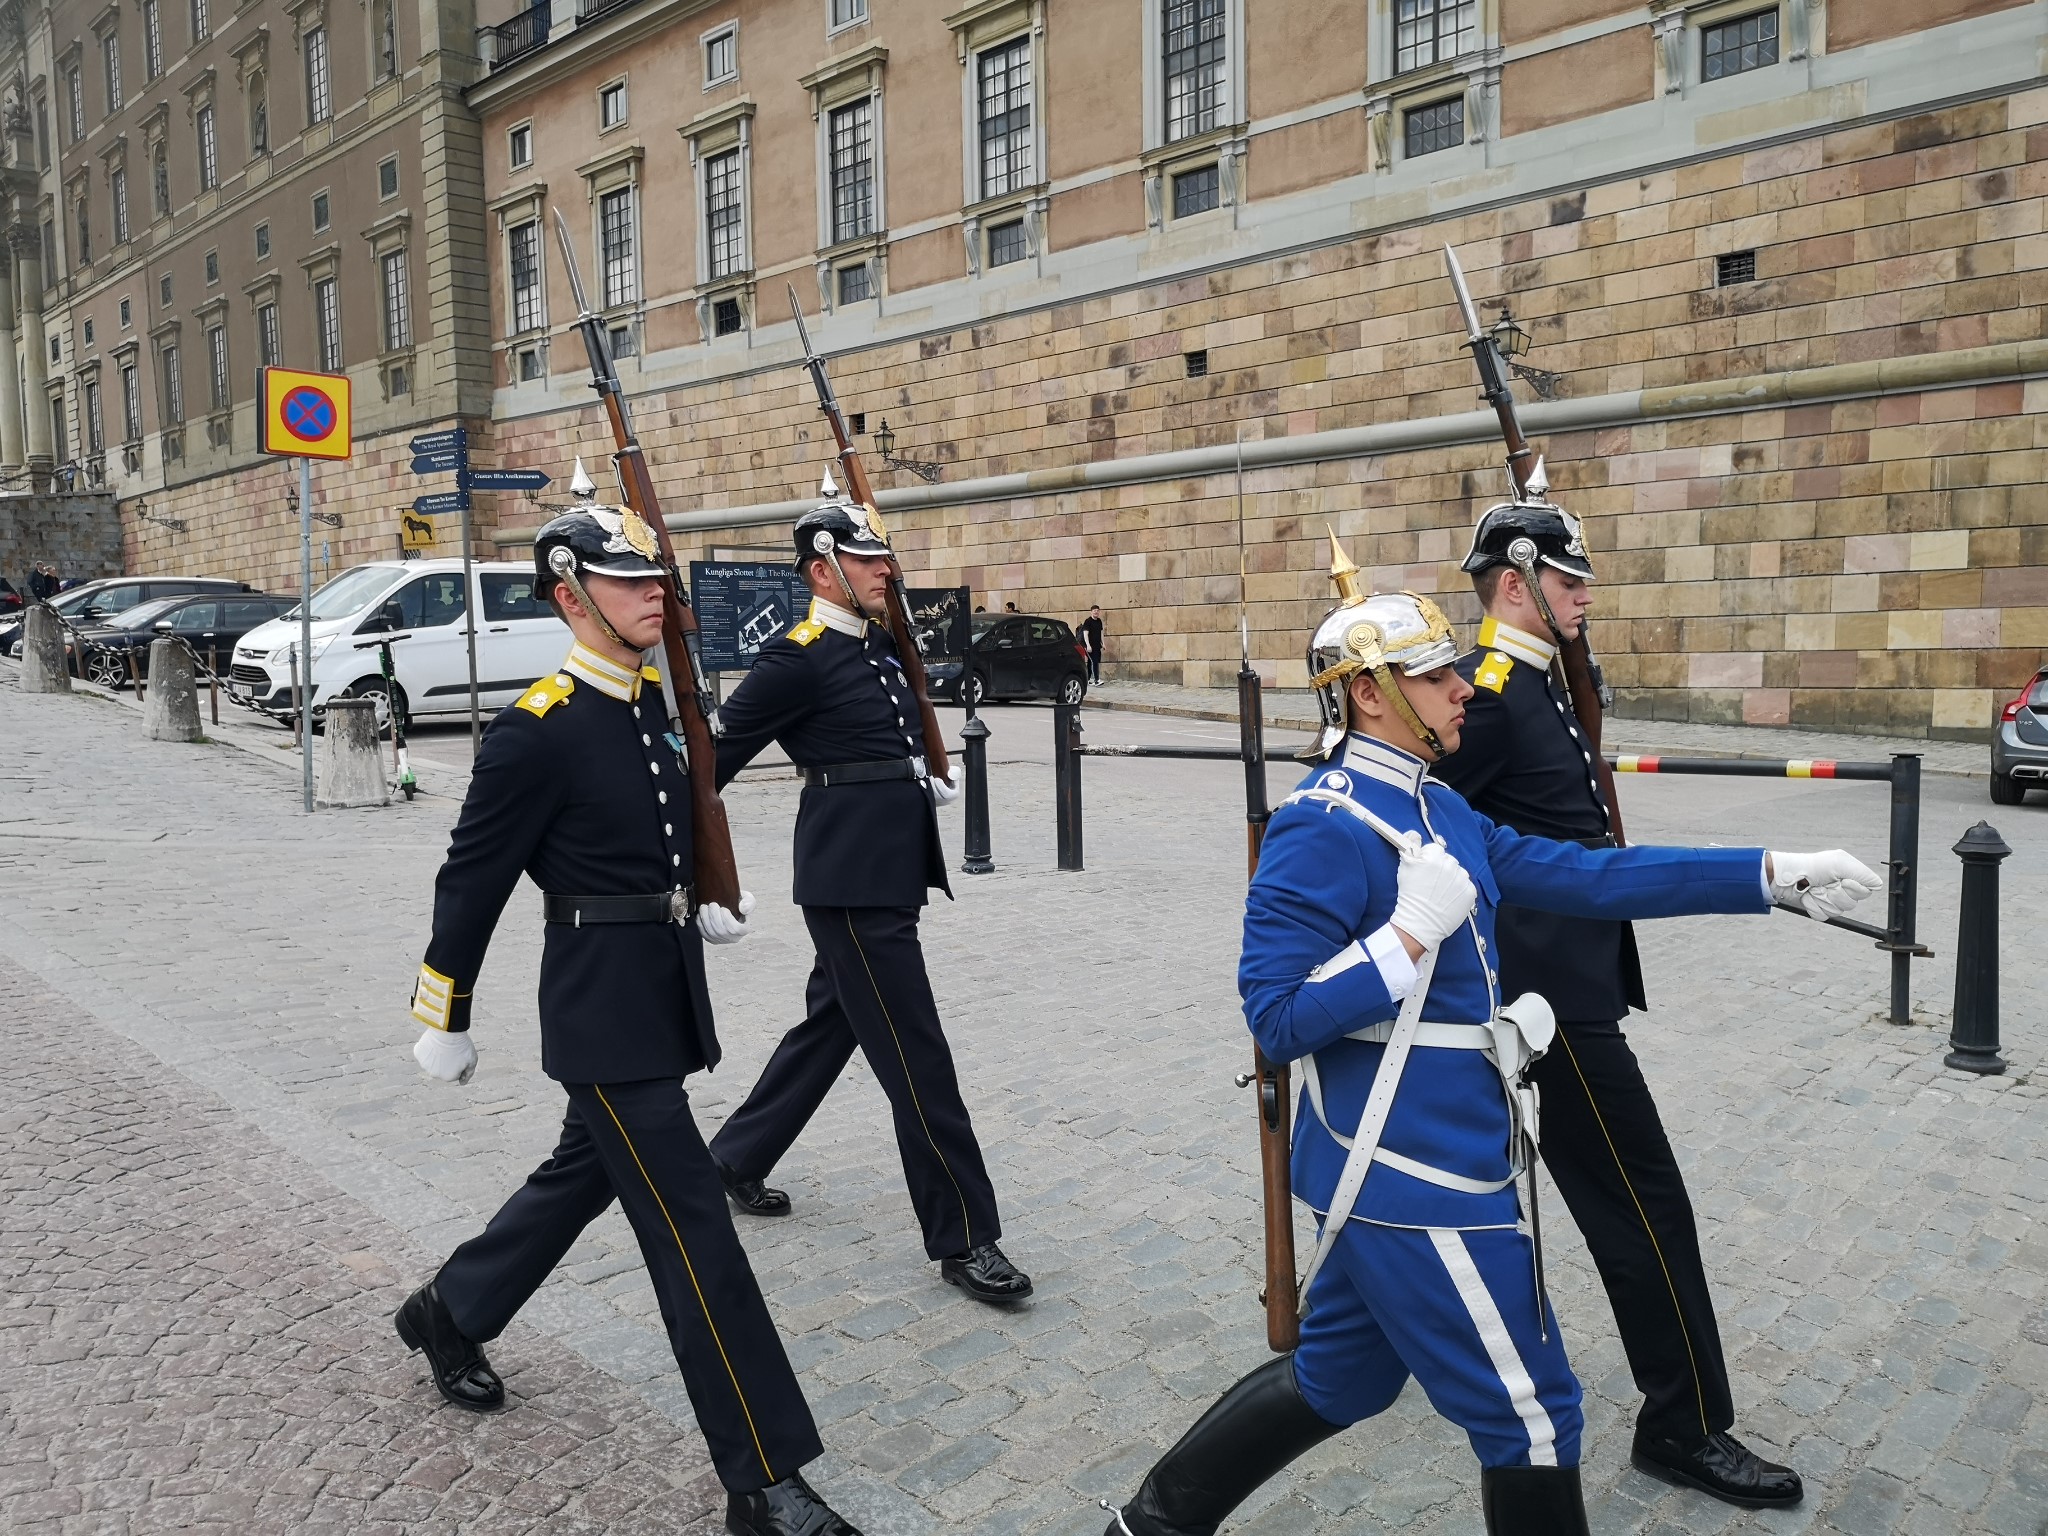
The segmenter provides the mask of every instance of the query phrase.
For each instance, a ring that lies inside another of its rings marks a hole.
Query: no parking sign
[[[344,460],[351,455],[351,386],[348,376],[269,367],[262,369],[259,448],[268,454]]]

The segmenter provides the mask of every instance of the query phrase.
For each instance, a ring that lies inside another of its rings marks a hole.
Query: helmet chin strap
[[[1382,695],[1392,706],[1395,713],[1425,747],[1433,761],[1440,761],[1449,754],[1437,733],[1423,721],[1407,699],[1390,666],[1382,665],[1368,670]]]
[[[549,555],[549,565],[559,579],[567,585],[584,608],[595,617],[606,637],[616,644],[629,650],[638,650],[621,636],[581,582],[576,572],[574,555],[566,548],[558,546]]]
[[[860,617],[871,621],[875,618],[855,594],[849,580],[840,563],[838,551],[836,546],[824,556],[829,562],[847,602],[849,611]]]
[[[1512,565],[1524,579],[1525,585],[1545,625],[1561,652],[1567,642],[1543,589],[1539,573],[1534,542],[1524,538],[1519,538],[1510,543],[1507,554]]]

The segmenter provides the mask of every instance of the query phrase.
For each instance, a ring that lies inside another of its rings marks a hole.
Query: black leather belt
[[[650,924],[687,921],[696,908],[693,888],[686,887],[677,891],[640,895],[569,896],[549,893],[543,897],[546,922],[580,926],[596,924]]]
[[[924,758],[908,758],[899,760],[882,760],[803,768],[802,773],[805,784],[810,787],[829,787],[854,783],[905,780],[923,780],[929,776]]]
[[[1598,849],[1611,848],[1617,846],[1612,834],[1604,834],[1599,836],[1576,838],[1571,840],[1588,849]]]

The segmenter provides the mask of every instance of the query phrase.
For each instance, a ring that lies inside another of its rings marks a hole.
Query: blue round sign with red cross
[[[352,456],[351,385],[348,375],[266,367],[261,370],[259,444],[263,452],[277,455],[342,460]]]
[[[286,394],[281,406],[281,418],[286,429],[294,438],[307,443],[321,443],[334,432],[340,421],[340,416],[334,401],[326,391],[315,386],[301,385]]]

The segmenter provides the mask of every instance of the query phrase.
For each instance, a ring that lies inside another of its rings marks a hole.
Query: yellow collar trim
[[[809,610],[809,620],[839,632],[858,638],[863,636],[868,620],[838,605],[814,595]]]
[[[628,668],[578,643],[574,645],[561,667],[611,698],[630,702],[638,699],[643,679],[642,672],[636,668]]]
[[[1489,616],[1482,621],[1477,642],[1480,648],[1496,650],[1540,668],[1548,668],[1556,652],[1556,647],[1550,640],[1526,632]]]

